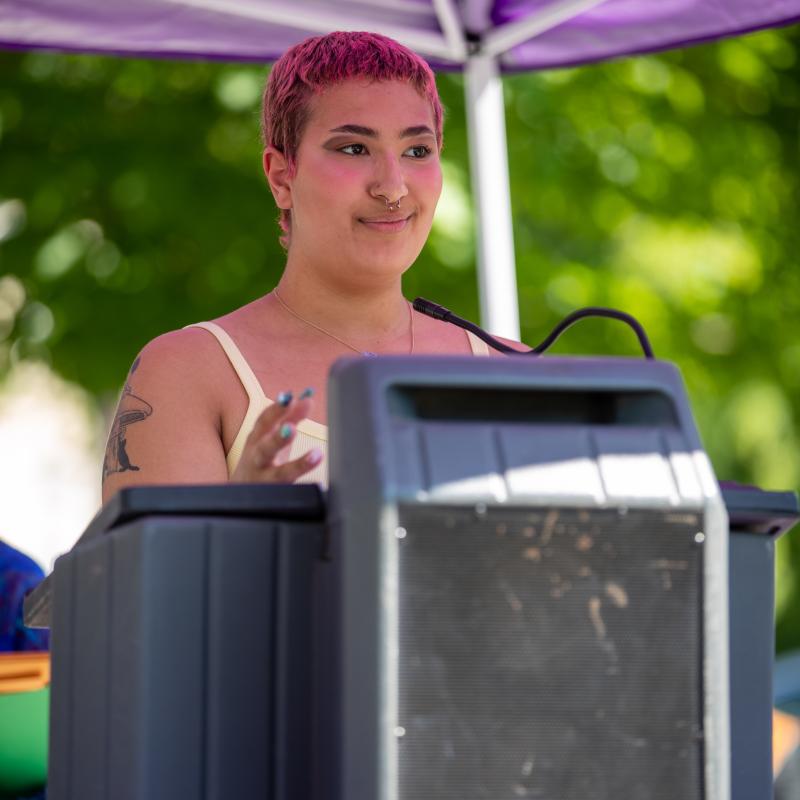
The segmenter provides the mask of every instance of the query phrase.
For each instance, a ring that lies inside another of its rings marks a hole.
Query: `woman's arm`
[[[219,399],[209,378],[219,360],[213,352],[213,346],[200,331],[182,330],[161,336],[147,345],[135,360],[127,377],[109,435],[103,466],[103,498],[104,502],[120,488],[135,485],[173,483],[207,483],[228,481],[227,469],[222,441]]]
[[[229,480],[222,430],[223,410],[231,399],[226,393],[243,390],[216,342],[200,329],[185,329],[160,336],[147,345],[133,363],[127,378],[110,432],[103,465],[103,502],[124,486],[187,483],[223,483]],[[297,422],[310,415],[311,398],[291,400],[288,405],[272,404],[260,415],[247,439],[238,465],[230,480],[240,482],[293,482],[318,464],[322,454],[314,449],[297,459],[276,465],[276,458],[294,440]]]

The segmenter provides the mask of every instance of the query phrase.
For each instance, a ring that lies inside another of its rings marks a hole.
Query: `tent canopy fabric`
[[[436,68],[460,68],[475,52],[497,58],[501,71],[531,70],[581,64],[636,53],[653,51],[790,23],[800,19],[799,0],[520,0],[245,0],[73,0],[5,0],[0,6],[0,48],[39,48],[145,56],[194,57],[268,62],[308,35],[336,30],[373,30],[392,36],[426,56]]]

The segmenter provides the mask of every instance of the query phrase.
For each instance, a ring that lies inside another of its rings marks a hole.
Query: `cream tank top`
[[[226,455],[228,475],[232,475],[238,465],[246,440],[263,410],[274,404],[274,401],[266,396],[254,372],[229,334],[218,324],[211,322],[200,322],[185,327],[205,329],[215,337],[226,355],[244,388],[249,398],[249,404],[244,418],[229,451]],[[323,459],[315,468],[298,479],[298,483],[318,483],[327,488],[328,480],[327,447],[328,434],[326,426],[311,420],[303,420],[297,424],[295,437],[291,444],[288,460],[297,459],[313,447],[318,447],[323,452]],[[473,355],[480,356],[489,356],[488,345],[467,330],[467,335]]]

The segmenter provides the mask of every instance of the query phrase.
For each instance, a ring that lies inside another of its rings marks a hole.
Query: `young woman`
[[[272,68],[263,98],[264,171],[278,209],[287,259],[283,275],[274,291],[210,323],[202,323],[158,337],[145,347],[132,366],[110,435],[103,471],[103,500],[123,486],[135,484],[270,481],[326,481],[326,377],[333,361],[348,354],[487,354],[486,345],[457,328],[415,313],[402,293],[401,279],[426,242],[441,189],[442,109],[431,70],[421,58],[394,41],[372,33],[335,33],[304,41],[288,51]]]

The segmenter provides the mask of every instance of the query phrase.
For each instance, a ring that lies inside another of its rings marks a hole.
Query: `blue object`
[[[49,631],[26,628],[23,622],[23,602],[26,595],[41,582],[44,576],[43,570],[32,559],[0,540],[0,651],[32,651],[47,650],[49,646]]]

